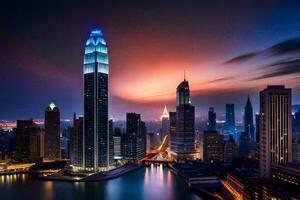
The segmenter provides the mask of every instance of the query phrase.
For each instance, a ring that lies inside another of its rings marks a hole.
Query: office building
[[[268,86],[267,88],[260,92],[260,173],[262,177],[270,178],[271,164],[286,164],[292,161],[292,123],[291,119],[292,115],[291,110],[291,89],[286,88],[283,86]]]
[[[232,135],[230,135],[228,140],[225,141],[224,150],[224,162],[232,162],[237,155],[237,146],[234,139],[233,139]]]
[[[207,130],[212,131],[216,131],[216,112],[215,112],[213,107],[210,107],[209,110],[208,115],[208,119]]]
[[[206,162],[223,162],[224,160],[224,148],[223,135],[220,134],[216,131],[204,131],[203,136],[203,161]]]
[[[83,170],[83,126],[83,117],[79,117],[77,118],[75,113],[74,112],[73,122],[73,126],[71,131],[70,140],[70,159],[71,163],[74,167],[75,170]]]
[[[184,80],[177,86],[176,103],[176,131],[175,135],[171,139],[171,152],[173,156],[176,160],[195,159],[195,109],[191,102],[190,95],[190,91],[188,81]]]
[[[110,151],[111,148],[110,135],[108,119],[108,83],[109,73],[108,52],[107,45],[102,32],[100,29],[93,29],[90,33],[85,45],[84,60],[84,67],[83,71],[84,75],[84,147],[83,166],[86,171],[103,171],[108,170],[112,162],[113,152]]]
[[[61,159],[60,138],[60,112],[58,107],[52,102],[51,102],[49,106],[45,108],[45,145],[44,156],[46,160],[59,160]]]
[[[247,133],[250,140],[250,141],[254,143],[255,141],[254,129],[253,116],[253,109],[249,96],[248,97],[247,102],[245,107],[244,110],[244,132]]]
[[[124,152],[125,156],[126,157],[135,161],[138,161],[142,159],[146,156],[146,128],[145,124],[141,119],[140,114],[132,113],[127,113],[126,118],[126,131]]]
[[[225,118],[224,133],[227,134],[231,134],[235,137],[236,132],[235,121],[235,108],[234,104],[226,104],[226,114]]]
[[[40,134],[40,130],[37,125],[32,121],[34,120],[17,120],[17,124],[15,140],[15,149],[14,160],[17,162],[34,162],[41,161],[41,143],[43,143],[42,139],[43,139]]]
[[[121,147],[122,141],[122,137],[120,128],[116,128],[118,127],[114,128],[114,133],[113,137],[114,145],[114,159],[117,159],[121,157],[122,155]]]

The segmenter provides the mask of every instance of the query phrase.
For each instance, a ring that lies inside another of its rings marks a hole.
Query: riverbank
[[[39,178],[43,180],[59,181],[74,182],[88,182],[103,181],[113,179],[121,176],[136,170],[142,167],[144,167],[144,164],[130,164],[123,166],[109,171],[107,172],[101,172],[90,174],[84,177],[77,177],[60,174],[52,175],[48,176],[40,175]]]

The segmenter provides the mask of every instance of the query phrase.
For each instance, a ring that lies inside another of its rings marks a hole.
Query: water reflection
[[[33,178],[29,175],[14,175],[0,176],[0,199],[10,200],[21,199],[56,199],[60,200],[71,199],[102,199],[106,200],[131,199],[138,200],[142,199],[149,200],[172,200],[181,199],[190,200],[201,199],[190,192],[181,180],[172,173],[170,172],[168,168],[161,165],[151,166],[140,169],[118,178],[109,181],[95,182],[90,182],[86,183],[82,182],[73,183],[65,182],[59,182],[43,181]]]

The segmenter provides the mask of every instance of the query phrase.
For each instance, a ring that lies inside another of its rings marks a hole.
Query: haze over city
[[[175,110],[175,88],[183,79],[184,70],[190,85],[192,102],[196,107],[196,116],[207,116],[208,106],[214,106],[218,114],[225,114],[225,103],[236,103],[237,117],[241,118],[243,107],[249,94],[254,106],[254,111],[258,112],[258,92],[269,84],[284,84],[293,89],[293,104],[300,104],[299,85],[300,19],[299,2],[293,1],[286,3],[279,1],[216,3],[212,1],[159,1],[154,3],[150,1],[114,1],[106,2],[96,1],[83,4],[78,1],[55,1],[45,1],[41,4],[34,1],[15,3],[4,1],[0,11],[1,25],[0,41],[1,81],[0,89],[2,94],[0,101],[0,119],[35,118],[43,118],[43,108],[52,100],[61,108],[62,118],[71,118],[74,111],[79,114],[83,114],[83,102],[82,69],[83,47],[89,30],[95,27],[101,27],[109,47],[110,61],[110,117],[117,119],[125,119],[125,113],[131,111],[142,113],[144,120],[158,120],[165,104],[171,109]],[[105,7],[100,12],[99,7]],[[11,13],[12,8],[16,11]]]

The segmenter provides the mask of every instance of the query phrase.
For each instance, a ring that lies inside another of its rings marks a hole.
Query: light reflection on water
[[[140,169],[118,178],[109,181],[95,182],[90,182],[86,183],[82,182],[73,183],[65,182],[42,181],[38,179],[33,178],[29,175],[14,175],[0,176],[0,199],[10,200],[11,199],[44,199],[48,200],[55,199],[102,199],[107,200],[130,199],[137,200],[141,199],[150,200],[174,200],[179,199],[192,200],[201,199],[190,192],[180,178],[171,173],[170,170],[162,165],[157,166],[151,165],[151,166]]]

